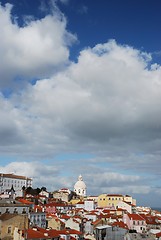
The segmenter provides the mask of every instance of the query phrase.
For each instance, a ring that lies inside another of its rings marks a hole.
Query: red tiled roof
[[[99,216],[98,215],[97,213],[89,212],[89,213],[84,214],[86,215],[95,216]]]
[[[125,211],[127,209],[119,208],[118,207],[117,211]]]
[[[0,215],[0,220],[5,221],[18,216],[16,213],[12,213],[8,214],[9,213],[2,213],[4,214]]]
[[[70,235],[69,230],[70,229],[65,229],[61,230],[58,230],[59,235]]]
[[[106,213],[110,213],[110,210],[108,209],[103,209],[103,211],[101,212]]]
[[[20,179],[27,180],[31,180],[33,179],[23,176],[16,175],[14,174],[10,174],[0,173],[1,178],[2,177],[11,178]]]
[[[60,219],[69,219],[71,217],[69,216],[64,214],[62,215],[61,215]]]
[[[37,212],[41,212],[44,211],[42,206],[36,205],[35,204],[34,209],[35,213],[37,210]]]
[[[28,204],[29,205],[34,204],[34,203],[25,199],[18,199],[18,201],[24,204]]]
[[[78,231],[74,229],[64,229],[62,230],[57,230],[57,232],[61,235],[68,235],[73,234],[78,235],[82,235],[82,232]]]
[[[77,239],[72,236],[70,236],[70,240],[75,240]]]
[[[158,223],[158,218],[155,216],[150,215],[140,214],[140,216],[141,216],[145,219],[147,224],[154,225],[160,225],[159,221]]]
[[[146,220],[140,215],[138,214],[128,214],[129,218],[133,220],[144,221]]]
[[[156,236],[157,238],[161,237],[161,232],[160,232],[156,234]]]
[[[112,216],[112,214],[100,214],[100,217],[103,218],[111,218]]]
[[[50,239],[55,237],[59,237],[59,234],[57,230],[53,229],[47,230],[42,228],[36,227],[31,229],[26,230],[26,234],[23,230],[23,234],[25,234],[27,239]]]
[[[97,219],[96,221],[92,222],[92,225],[96,225],[100,223],[102,223],[103,220],[101,219]]]
[[[51,237],[46,234],[47,236],[44,235],[44,233],[35,229],[36,230],[32,229],[29,229],[25,232],[27,233],[23,233],[26,235],[26,239],[43,239],[41,238],[46,239],[50,239]]]
[[[116,226],[121,228],[128,229],[128,227],[125,223],[121,221],[117,221],[117,222],[112,223],[112,226]]]
[[[46,213],[46,217],[57,218],[57,216],[55,214],[51,213]]]
[[[81,219],[83,219],[79,216],[75,215],[74,218]]]
[[[70,234],[81,235],[82,235],[82,232],[79,231],[74,229],[70,229],[68,230]]]
[[[123,195],[119,194],[107,194],[107,196],[109,196],[116,197],[114,196],[119,197],[123,197]]]
[[[59,231],[54,229],[51,229],[46,231],[49,232],[50,237],[54,238],[52,237],[58,237],[59,235]]]
[[[82,204],[84,204],[84,201],[79,201],[77,204],[77,205]]]
[[[73,219],[73,223],[74,222],[79,224],[81,222],[77,221],[79,220]]]

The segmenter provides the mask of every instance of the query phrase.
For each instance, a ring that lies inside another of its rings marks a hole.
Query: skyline
[[[45,1],[38,0],[8,1],[0,0],[0,11],[0,52],[1,56],[0,79],[0,172],[22,175],[33,178],[33,182],[36,187],[46,186],[49,191],[65,187],[72,189],[79,175],[81,174],[87,186],[87,194],[92,195],[104,193],[128,194],[137,199],[138,205],[146,205],[154,207],[161,207],[161,174],[160,170],[161,160],[161,65],[161,35],[158,25],[161,19],[160,12],[161,5],[160,1],[137,1],[133,2],[125,0],[121,1],[100,1],[82,0],[78,1],[70,0]]]

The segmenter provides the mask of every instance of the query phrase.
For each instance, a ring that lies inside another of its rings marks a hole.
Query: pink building
[[[124,214],[123,219],[125,224],[127,224],[128,228],[132,230],[136,230],[139,233],[145,232],[146,230],[146,225],[147,225],[145,220],[141,215],[137,214],[133,214],[127,213],[129,214]]]

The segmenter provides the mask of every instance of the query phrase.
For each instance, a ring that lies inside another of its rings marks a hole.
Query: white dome
[[[78,177],[78,181],[76,182],[74,186],[74,190],[78,195],[85,196],[86,194],[86,185],[83,180],[82,176],[81,175]]]

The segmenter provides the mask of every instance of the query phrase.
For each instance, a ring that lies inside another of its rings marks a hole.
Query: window
[[[9,213],[9,208],[6,208],[6,213]]]
[[[14,211],[14,213],[18,213],[17,208],[15,208]]]
[[[135,225],[135,221],[133,221],[133,225]]]
[[[22,214],[25,214],[26,213],[26,209],[24,208],[23,207]]]
[[[12,233],[11,232],[11,226],[9,226],[8,229],[8,234]]]
[[[111,198],[108,199],[111,200]]]

